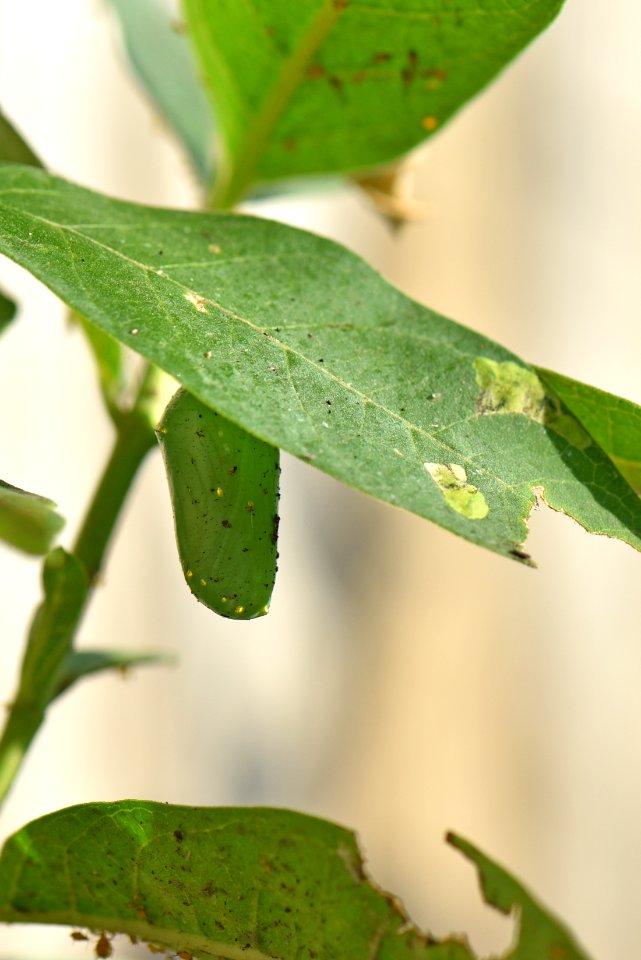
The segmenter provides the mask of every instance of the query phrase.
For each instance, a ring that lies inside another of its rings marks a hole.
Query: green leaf
[[[252,4],[226,0],[183,0],[190,36],[196,48],[227,151],[226,183],[222,188],[229,203],[254,182],[304,174],[362,170],[392,160],[424,140],[481,89],[553,19],[562,5],[562,0],[493,0],[479,5],[478,0],[403,0],[371,0],[366,4],[344,0],[300,0],[296,4],[281,0],[253,0]]]
[[[632,402],[550,371],[537,368],[538,375],[561,399],[567,408],[608,455],[631,486],[641,495],[641,407]]]
[[[90,320],[171,374],[202,402],[272,446],[285,449],[335,477],[389,503],[408,509],[492,550],[529,562],[521,547],[537,490],[552,508],[567,513],[592,532],[605,533],[641,548],[641,502],[601,449],[529,367],[495,343],[430,311],[393,288],[356,256],[332,242],[280,224],[238,215],[206,214],[147,208],[109,199],[29,168],[0,167],[0,250],[23,265]]]
[[[504,960],[585,960],[586,955],[578,946],[569,932],[553,917],[535,901],[527,890],[504,870],[467,841],[453,834],[449,834],[447,839],[450,844],[460,851],[477,867],[484,901],[505,914],[517,915],[519,923],[519,938],[513,949],[505,956]]]
[[[203,87],[198,78],[193,58],[186,38],[173,18],[171,10],[166,0],[109,0],[119,20],[126,52],[132,67],[146,92],[182,142],[200,178],[207,184],[213,179],[213,134],[211,114]]]
[[[48,552],[54,539],[64,525],[64,519],[55,512],[55,503],[47,498],[15,487],[0,480],[0,539],[25,552],[32,554],[43,554]]]
[[[67,690],[78,680],[84,677],[108,670],[115,670],[124,674],[131,669],[140,666],[171,663],[174,659],[162,653],[131,653],[126,651],[108,650],[85,650],[81,651],[71,650],[60,664],[57,674],[57,680],[54,696],[59,696]]]
[[[125,933],[176,954],[230,960],[297,960],[316,957],[321,960],[474,960],[466,940],[455,938],[438,941],[414,928],[397,899],[385,893],[368,880],[354,835],[337,825],[298,813],[264,808],[201,809],[138,801],[75,806],[32,822],[7,841],[0,859],[0,921],[65,924],[101,931]],[[569,935],[535,903],[516,882],[462,840],[455,843],[480,866],[487,897],[502,910],[521,910],[521,934],[511,960],[586,960]]]
[[[252,619],[267,613],[275,579],[277,555],[279,452],[204,405],[185,390],[179,390],[167,407],[158,431],[171,494],[180,560],[187,584],[197,599],[219,614],[234,619]]]
[[[16,312],[16,303],[4,295],[0,289],[0,334],[7,327],[14,317]]]
[[[0,110],[0,162],[23,164],[41,167],[42,163]]]
[[[59,692],[59,679],[61,670],[70,654],[74,637],[88,591],[87,577],[83,566],[74,555],[58,547],[47,556],[43,569],[43,581],[44,597],[37,610],[29,632],[27,647],[24,655],[17,702],[34,706],[42,713]]]

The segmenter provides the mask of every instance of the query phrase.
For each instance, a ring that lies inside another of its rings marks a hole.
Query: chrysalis
[[[277,554],[279,451],[207,407],[185,390],[180,388],[169,403],[157,432],[165,463],[173,507],[178,550],[186,581],[195,597],[218,614],[235,619],[251,619],[267,613],[275,578]]]

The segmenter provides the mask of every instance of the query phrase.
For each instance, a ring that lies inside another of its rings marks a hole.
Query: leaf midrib
[[[378,402],[348,383],[325,367],[318,364],[294,348],[268,333],[269,328],[259,326],[216,301],[199,293],[161,270],[159,275],[158,268],[144,263],[107,244],[79,231],[70,225],[57,223],[41,215],[26,211],[20,211],[27,217],[61,231],[70,233],[109,253],[149,274],[153,274],[174,285],[184,293],[196,293],[207,304],[258,333],[270,342],[308,365],[345,390],[399,422],[411,433],[419,434],[437,446],[441,447],[445,453],[460,457],[465,463],[472,464],[472,458],[464,455],[461,451],[445,442],[418,425],[413,423],[395,411]],[[487,468],[478,468],[475,463],[475,469],[482,469],[485,474],[504,486],[511,486]]]
[[[254,175],[270,135],[298,87],[304,71],[317,51],[321,47],[343,12],[343,8],[333,0],[324,0],[318,12],[313,18],[306,32],[302,37],[292,55],[285,59],[268,95],[264,100],[261,109],[254,114],[246,136],[232,161],[233,165],[229,182],[221,186],[221,192],[214,196],[214,206],[232,208],[254,179]]]

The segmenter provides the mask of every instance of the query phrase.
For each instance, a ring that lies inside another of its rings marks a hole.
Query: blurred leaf
[[[16,312],[16,303],[4,295],[0,289],[0,334],[7,327],[14,317]]]
[[[537,372],[543,381],[549,385],[562,400],[565,405],[608,455],[631,486],[641,495],[641,407],[632,402],[550,371],[537,368]]]
[[[255,182],[302,174],[361,171],[393,160],[438,131],[453,113],[478,92],[554,18],[563,0],[507,0],[479,5],[478,0],[409,0],[399,5],[386,0],[370,0],[366,5],[346,0],[300,0],[296,3],[255,0],[250,4],[226,0],[182,0],[189,32],[198,55],[226,148],[228,164],[220,188],[229,206]]]
[[[54,539],[64,525],[64,519],[55,512],[55,503],[44,497],[15,487],[0,480],[0,539],[25,552],[33,554],[43,554],[48,552]]]
[[[198,78],[194,61],[187,40],[173,17],[170,5],[164,0],[109,0],[119,20],[128,58],[144,89],[184,146],[201,180],[209,184],[213,178],[213,128],[211,114],[203,87]]]
[[[36,612],[29,634],[23,662],[17,702],[37,706],[41,714],[57,694],[58,675],[62,666],[69,654],[88,591],[85,569],[75,556],[58,547],[47,556],[43,569],[44,597]]]
[[[113,415],[117,415],[120,410],[127,387],[127,379],[125,367],[123,347],[118,341],[77,312],[71,312],[72,321],[80,327],[87,341],[96,365],[101,392],[108,411]]]
[[[172,501],[180,560],[187,584],[197,599],[222,616],[237,619],[252,619],[267,613],[275,579],[277,554],[279,453],[276,449],[253,436],[204,405],[185,390],[175,394],[164,415],[157,434],[164,458]]]
[[[466,840],[453,834],[448,834],[448,842],[466,856],[477,868],[484,901],[504,913],[518,918],[519,935],[515,946],[505,955],[504,960],[586,960],[586,955],[579,947],[570,933],[552,916],[536,902],[520,883]]]
[[[98,931],[122,932],[182,957],[276,960],[475,960],[465,938],[438,940],[415,929],[397,898],[384,893],[367,878],[354,834],[331,823],[294,812],[261,808],[200,809],[139,801],[74,806],[32,822],[7,841],[0,859],[0,921],[66,924]],[[520,910],[520,937],[506,960],[587,960],[567,932],[531,899],[519,884],[463,840],[452,840],[479,866],[487,898],[503,911]]]
[[[124,674],[131,669],[141,666],[172,663],[174,659],[163,653],[130,653],[126,651],[108,650],[85,650],[81,651],[71,650],[59,666],[55,696],[59,696],[67,690],[79,679],[97,673],[109,670],[117,670]]]
[[[31,169],[0,166],[0,250],[31,271],[91,321],[171,374],[202,402],[272,446],[285,449],[339,479],[392,504],[406,508],[498,553],[529,563],[521,545],[527,533],[526,521],[537,495],[593,532],[605,533],[641,548],[641,502],[600,447],[529,367],[500,346],[414,302],[387,283],[354,254],[325,239],[270,221],[229,214],[204,214],[148,208],[116,201]]]
[[[0,162],[23,164],[41,167],[42,163],[1,111],[0,113]]]

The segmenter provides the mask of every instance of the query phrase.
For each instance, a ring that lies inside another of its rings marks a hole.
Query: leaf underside
[[[277,554],[279,457],[278,450],[256,438],[200,402],[185,390],[179,390],[168,405],[157,432],[164,459],[173,508],[178,549],[184,576],[191,591],[202,603],[223,616],[234,619],[252,619],[267,613],[276,575]]]
[[[239,215],[205,214],[141,207],[95,194],[34,169],[0,165],[0,250],[28,269],[89,320],[172,375],[197,398],[255,436],[384,501],[405,508],[489,549],[528,562],[521,545],[527,533],[526,520],[538,491],[553,508],[569,514],[591,532],[607,534],[641,548],[641,502],[597,443],[523,362],[493,342],[419,305],[388,284],[358,257],[332,242],[274,222]]]
[[[561,399],[565,405],[608,455],[631,486],[641,495],[641,407],[635,403],[547,370],[537,369],[539,376]]]
[[[0,540],[30,554],[44,554],[49,550],[54,539],[64,525],[64,519],[55,512],[55,504],[50,500],[37,494],[31,493],[0,481]]]
[[[125,933],[171,952],[221,960],[346,960],[472,960],[475,956],[464,937],[437,941],[414,928],[398,900],[377,888],[367,877],[354,834],[332,823],[289,811],[263,808],[193,808],[138,801],[75,806],[32,822],[7,841],[0,859],[0,921],[64,924],[99,931]],[[453,837],[449,840],[477,865],[487,901],[507,913],[515,911],[520,915],[518,942],[504,960],[585,960],[585,956],[560,924],[547,914],[516,881],[465,841]]]
[[[194,61],[187,40],[172,16],[171,5],[165,0],[110,0],[110,4],[118,18],[127,55],[132,68],[147,94],[160,111],[184,146],[199,177],[207,184],[213,178],[213,135],[211,113],[203,88],[199,81]]]
[[[182,0],[189,33],[199,57],[204,80],[211,95],[230,167],[229,174],[240,192],[253,182],[304,174],[362,170],[392,160],[418,144],[443,125],[458,108],[476,94],[554,18],[563,0],[460,0],[454,5],[448,0],[300,0],[296,3],[253,0],[252,5],[229,0]]]

